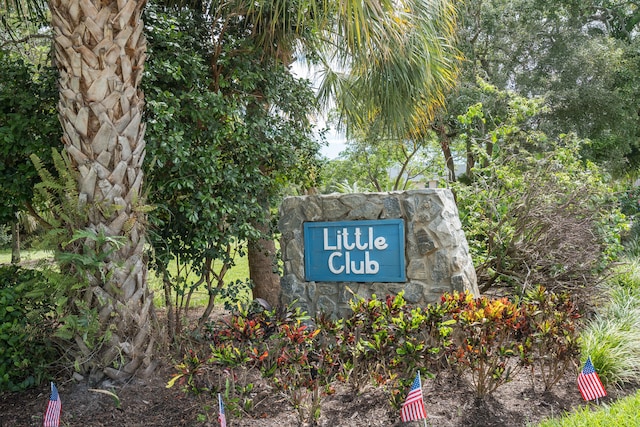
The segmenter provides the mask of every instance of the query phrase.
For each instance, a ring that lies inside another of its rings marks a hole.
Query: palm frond
[[[387,133],[402,137],[428,127],[437,108],[442,105],[446,91],[453,86],[457,75],[459,56],[455,46],[456,11],[451,1],[404,0],[397,2],[367,2],[362,12],[368,19],[358,31],[358,41],[353,38],[357,31],[343,28],[349,17],[340,18],[336,29],[330,36],[331,42],[326,44],[325,56],[332,59],[324,61],[323,67],[331,66],[346,70],[345,75],[339,80],[330,72],[323,70],[323,76],[332,78],[321,81],[321,94],[325,100],[331,93],[343,119],[351,127],[365,126],[374,121],[382,122]]]

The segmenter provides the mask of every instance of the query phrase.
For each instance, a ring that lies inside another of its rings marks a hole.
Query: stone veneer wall
[[[365,298],[375,294],[380,297],[405,291],[405,299],[410,303],[423,305],[438,300],[442,293],[467,290],[478,295],[476,276],[451,190],[445,189],[424,189],[399,192],[317,195],[285,198],[280,208],[279,228],[282,234],[281,248],[284,265],[284,275],[281,281],[281,302],[285,305],[297,300],[296,304],[311,315],[324,312],[338,318],[349,314],[349,300],[353,298],[351,291]],[[405,253],[406,283],[305,282],[303,226],[304,222],[394,219],[404,218],[405,230]]]

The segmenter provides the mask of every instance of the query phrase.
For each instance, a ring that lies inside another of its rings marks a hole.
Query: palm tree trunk
[[[143,252],[145,241],[145,215],[137,207],[141,204],[143,175],[142,168],[145,152],[143,113],[143,94],[138,88],[142,75],[146,52],[146,43],[141,15],[145,0],[94,1],[90,0],[49,0],[55,34],[55,59],[59,72],[60,97],[58,108],[63,131],[63,142],[79,175],[80,202],[90,206],[88,227],[111,236],[126,236],[126,244],[105,263],[103,270],[109,273],[103,277],[98,274],[89,278],[90,289],[87,300],[98,310],[103,331],[110,331],[110,340],[101,347],[98,358],[91,358],[91,371],[99,370],[113,379],[124,379],[136,374],[149,374],[154,369],[153,354],[154,342],[152,297],[147,287],[147,264]]]

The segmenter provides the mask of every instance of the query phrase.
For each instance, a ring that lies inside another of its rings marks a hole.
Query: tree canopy
[[[455,117],[475,102],[483,102],[486,115],[497,116],[500,112],[492,113],[475,82],[479,77],[498,88],[512,90],[523,96],[543,98],[547,108],[540,112],[532,125],[552,137],[571,132],[592,142],[583,147],[582,154],[615,172],[630,171],[637,167],[639,125],[637,100],[637,38],[632,30],[638,25],[637,4],[596,0],[583,2],[565,1],[551,3],[542,1],[492,1],[466,3],[461,15],[462,24],[460,46],[466,58],[458,88],[448,99],[449,117]]]

